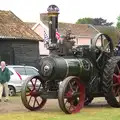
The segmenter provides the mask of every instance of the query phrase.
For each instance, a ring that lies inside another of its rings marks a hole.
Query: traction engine
[[[31,77],[26,80],[23,86],[21,94],[21,98],[24,105],[27,109],[32,110],[37,110],[42,108],[45,104],[48,99],[58,99],[59,105],[62,111],[68,114],[70,114],[78,112],[82,109],[84,105],[88,105],[92,101],[94,97],[105,97],[108,103],[113,107],[120,107],[120,57],[116,56],[113,56],[113,44],[111,38],[107,35],[102,33],[98,33],[95,37],[91,39],[91,45],[79,45],[75,46],[74,38],[69,31],[63,37],[61,40],[57,40],[56,35],[56,31],[58,31],[58,20],[59,8],[55,5],[50,5],[47,10],[48,10],[49,26],[49,40],[46,47],[50,50],[50,55],[41,59],[39,63],[39,69],[40,75]]]

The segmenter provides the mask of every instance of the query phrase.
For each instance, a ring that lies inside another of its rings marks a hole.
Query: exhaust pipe
[[[49,49],[55,50],[57,45],[56,31],[58,31],[58,20],[59,8],[55,5],[50,5],[47,10],[48,11],[48,15],[49,23],[48,22],[49,28],[49,38],[50,40]]]

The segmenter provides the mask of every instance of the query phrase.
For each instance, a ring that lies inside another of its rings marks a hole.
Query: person
[[[7,102],[8,100],[9,94],[8,83],[10,79],[10,74],[9,70],[6,66],[6,65],[5,61],[1,61],[0,75],[0,103],[2,100],[3,88],[4,90],[5,96],[5,100],[3,101]]]

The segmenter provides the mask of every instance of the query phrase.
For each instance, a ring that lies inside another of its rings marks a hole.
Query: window
[[[10,75],[13,75],[13,73],[10,69],[9,71]]]
[[[26,74],[29,75],[38,75],[40,73],[36,72],[38,71],[32,68],[27,67],[25,68],[26,70]]]
[[[19,73],[21,75],[26,75],[26,73],[24,67],[14,67],[15,71]]]
[[[78,38],[76,43],[76,47],[78,45],[91,45],[91,38],[89,37],[83,37],[85,36]]]

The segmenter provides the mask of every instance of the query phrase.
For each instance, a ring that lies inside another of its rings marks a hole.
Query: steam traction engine
[[[79,45],[75,47],[74,44],[73,37],[68,33],[63,37],[63,41],[58,41],[56,37],[56,30],[58,30],[58,17],[59,11],[58,7],[54,5],[50,5],[48,8],[49,26],[49,35],[48,48],[50,52],[50,55],[41,59],[39,65],[40,76],[34,76],[27,79],[23,86],[21,94],[21,98],[24,105],[27,109],[34,110],[41,109],[45,104],[48,99],[58,99],[59,105],[62,110],[63,111],[68,114],[79,112],[82,107],[86,104],[89,104],[95,96],[96,97],[104,96],[109,104],[114,107],[120,107],[120,57],[113,57],[113,46],[111,38],[107,34],[98,33],[91,41],[91,45]]]

